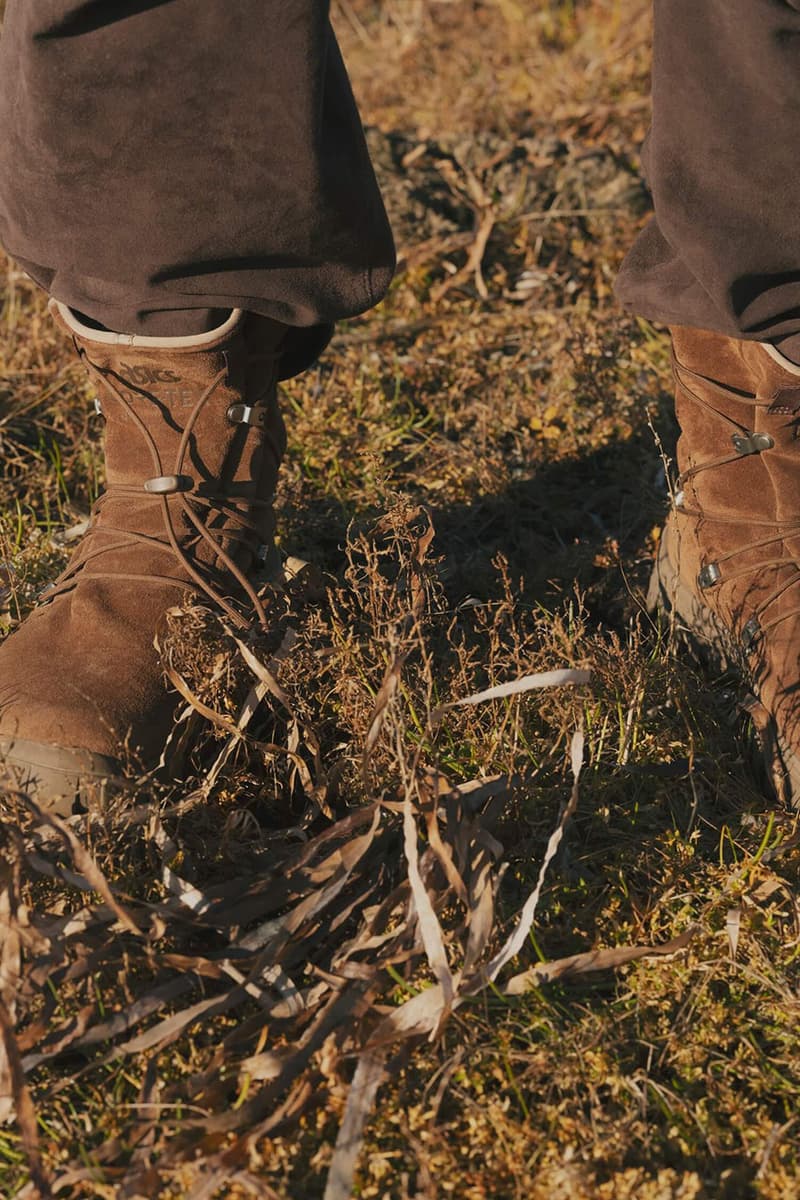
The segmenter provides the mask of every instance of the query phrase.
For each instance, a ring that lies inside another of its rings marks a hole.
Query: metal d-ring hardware
[[[713,562],[704,566],[699,573],[697,579],[698,584],[701,589],[706,590],[716,585],[719,581],[721,577],[721,571],[718,563]]]
[[[742,630],[741,639],[742,645],[745,650],[750,650],[761,631],[760,624],[757,617],[753,616],[747,621]]]
[[[166,495],[190,491],[194,485],[192,478],[185,475],[169,475],[165,476],[154,477],[145,481],[143,486],[145,491],[151,494]]]
[[[774,440],[770,435],[763,433],[752,433],[747,430],[744,434],[732,434],[732,443],[738,455],[745,456],[761,453],[774,447]]]
[[[243,403],[237,403],[230,406],[227,411],[227,419],[232,424],[243,424],[263,428],[266,422],[266,413],[263,407],[250,406]]]

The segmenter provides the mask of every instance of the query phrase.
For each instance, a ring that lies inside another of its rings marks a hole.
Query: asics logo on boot
[[[159,383],[180,382],[180,376],[171,370],[139,365],[132,365],[120,361],[120,368],[132,383],[139,385]]]

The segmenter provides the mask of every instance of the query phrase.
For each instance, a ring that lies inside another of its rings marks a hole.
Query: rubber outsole
[[[95,804],[102,804],[118,791],[123,782],[120,764],[115,759],[78,748],[68,748],[23,739],[0,738],[0,779],[9,787],[26,792],[41,807],[66,817],[75,810],[76,804],[85,808]]]

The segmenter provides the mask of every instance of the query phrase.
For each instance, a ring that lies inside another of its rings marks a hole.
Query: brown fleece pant
[[[394,262],[391,238],[341,58],[328,22],[328,0],[8,0],[0,51],[0,241],[56,297],[112,328],[134,331],[153,314],[190,309],[248,308],[295,326],[318,326],[367,308],[385,292]],[[800,126],[800,0],[654,0],[653,126],[645,156],[656,216],[632,248],[617,284],[625,306],[652,319],[764,340],[800,333],[800,230],[795,137]]]
[[[617,295],[628,309],[664,323],[703,328],[739,337],[771,341],[800,333],[800,177],[796,164],[800,131],[800,0],[654,0],[653,124],[643,156],[656,214],[629,254],[617,282]],[[792,338],[792,357],[799,339]]]
[[[0,49],[0,242],[41,285],[65,303],[117,331],[185,332],[180,310],[245,308],[297,327],[320,326],[369,308],[383,296],[395,265],[393,243],[344,66],[328,20],[328,0],[7,0]],[[154,329],[147,314],[175,311],[173,327]]]

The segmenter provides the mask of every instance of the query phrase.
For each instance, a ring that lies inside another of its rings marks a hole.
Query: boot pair
[[[680,626],[715,670],[735,672],[744,685],[743,705],[752,718],[773,787],[780,800],[797,803],[800,792],[800,401],[800,370],[773,347],[695,329],[673,329],[673,365],[680,436],[677,449],[679,477],[671,511],[664,530],[651,586],[650,603],[673,611]]]
[[[68,813],[75,799],[89,789],[101,793],[120,778],[123,760],[147,767],[159,762],[177,698],[166,684],[155,641],[168,610],[192,598],[210,606],[239,631],[266,624],[267,615],[255,581],[275,559],[272,499],[286,438],[276,399],[285,326],[235,310],[221,328],[193,338],[153,338],[117,335],[88,328],[64,305],[50,304],[56,320],[69,335],[96,388],[97,406],[105,421],[106,489],[92,510],[88,531],[63,574],[43,594],[36,610],[0,647],[0,752],[8,775],[47,805]]]
[[[107,489],[92,511],[89,531],[68,566],[21,628],[0,646],[0,753],[17,778],[45,803],[66,811],[86,788],[101,789],[121,774],[121,754],[146,766],[158,761],[172,717],[176,697],[166,686],[154,642],[167,610],[194,596],[243,630],[267,621],[254,579],[267,559],[274,559],[272,498],[285,439],[275,392],[288,331],[275,322],[234,311],[223,327],[196,338],[151,339],[91,331],[62,305],[51,305],[95,383],[106,426]],[[673,610],[681,626],[717,668],[736,670],[749,688],[746,703],[760,736],[776,793],[787,802],[800,795],[800,370],[770,347],[691,328],[672,331],[680,479],[651,584],[651,603]]]

